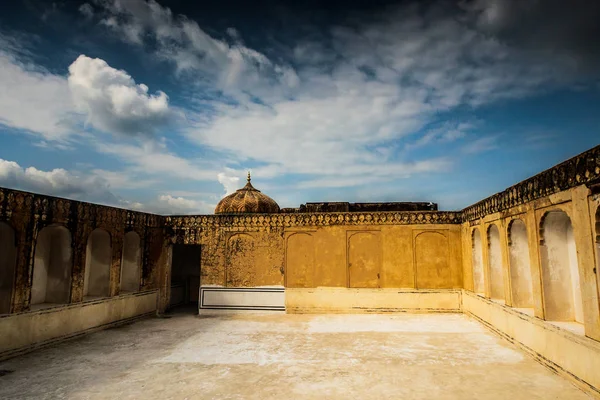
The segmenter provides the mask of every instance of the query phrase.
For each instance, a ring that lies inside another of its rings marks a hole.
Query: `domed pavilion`
[[[247,181],[246,185],[242,188],[231,194],[223,198],[218,204],[215,210],[215,214],[236,214],[259,213],[280,213],[280,206],[271,198],[252,186],[250,174],[248,171]]]

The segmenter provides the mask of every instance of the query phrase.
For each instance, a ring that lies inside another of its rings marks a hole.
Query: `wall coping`
[[[137,292],[125,293],[110,297],[104,297],[91,300],[74,303],[60,304],[37,310],[22,311],[8,314],[0,314],[0,323],[3,318],[8,318],[23,315],[39,315],[49,313],[61,312],[67,309],[83,308],[89,306],[121,300],[121,299],[131,297],[140,297],[158,293],[159,289],[151,289]]]

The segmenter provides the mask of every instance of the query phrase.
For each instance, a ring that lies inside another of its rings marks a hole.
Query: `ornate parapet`
[[[20,215],[32,216],[39,223],[41,227],[55,223],[64,225],[68,227],[79,222],[91,223],[95,227],[118,227],[126,230],[135,229],[143,232],[146,227],[163,227],[163,217],[156,215],[78,201],[4,188],[0,187],[0,221],[14,221]]]
[[[318,213],[270,214],[226,215],[165,216],[165,225],[175,230],[206,228],[243,228],[263,230],[277,228],[347,225],[400,225],[423,224],[461,224],[461,212],[421,211],[423,212],[390,212]]]
[[[506,189],[474,204],[462,210],[462,220],[471,221],[493,213],[503,211],[522,204],[562,191],[581,185],[597,182],[600,178],[600,145],[585,152]]]

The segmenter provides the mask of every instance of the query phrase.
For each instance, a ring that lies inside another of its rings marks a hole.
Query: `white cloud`
[[[98,1],[107,14],[101,23],[119,34],[121,38],[133,44],[144,44],[146,38],[151,38],[157,50],[155,55],[174,64],[179,72],[201,72],[205,80],[216,81],[218,88],[239,94],[239,90],[257,89],[269,82],[275,82],[292,88],[298,84],[298,77],[291,67],[274,63],[263,54],[243,45],[239,39],[240,35],[233,27],[226,30],[231,42],[213,37],[200,28],[196,22],[185,17],[173,15],[170,9],[162,6],[153,0],[131,0],[127,1],[113,0]]]
[[[111,171],[100,169],[94,169],[89,172],[98,177],[109,184],[111,188],[116,189],[127,189],[127,190],[152,187],[159,184],[159,179],[149,178],[143,179],[127,170]]]
[[[65,140],[72,133],[73,121],[73,106],[66,79],[61,76],[53,74],[35,65],[19,61],[12,50],[17,51],[18,44],[11,43],[9,38],[0,36],[0,98],[0,124],[38,134],[48,140],[55,141]]]
[[[496,149],[499,145],[497,141],[497,136],[488,136],[479,138],[473,140],[464,146],[463,145],[462,151],[467,154],[477,154],[485,152]]]
[[[115,143],[97,141],[93,142],[93,146],[99,153],[112,155],[116,157],[127,166],[129,167],[130,171],[136,174],[146,174],[151,176],[163,178],[168,177],[173,177],[187,180],[202,181],[213,181],[217,178],[217,173],[212,162],[202,161],[195,163],[187,159],[170,152],[164,140],[163,141],[149,140],[144,140],[135,144]]]
[[[124,199],[114,194],[111,190],[116,187],[131,189],[147,186],[148,182],[139,182],[125,174],[112,171],[97,170],[87,173],[66,170],[61,168],[46,171],[31,167],[23,168],[16,162],[0,159],[0,186],[20,190],[106,205],[165,215],[184,214],[212,214],[216,205],[201,199],[192,199],[174,196],[170,194],[160,194],[155,199],[143,202]],[[209,194],[200,194],[204,197],[213,197]]]
[[[194,200],[170,194],[162,194],[144,203],[134,202],[123,202],[127,208],[143,212],[153,213],[160,215],[184,215],[213,214],[216,204],[211,204],[201,200]]]
[[[98,176],[75,173],[60,168],[47,171],[40,170],[34,167],[30,167],[24,168],[15,162],[0,159],[0,185],[6,187],[38,193],[80,200],[97,202],[103,204],[120,205],[120,199],[111,192],[109,183],[105,180]]]
[[[184,134],[196,144],[222,153],[224,159],[235,160],[228,167],[253,162],[261,165],[254,170],[257,176],[271,178],[291,173],[305,175],[301,185],[319,187],[327,183],[337,186],[354,186],[369,179],[384,181],[426,172],[445,171],[452,165],[452,159],[403,159],[401,149],[431,144],[442,144],[477,136],[468,121],[457,121],[427,134],[405,147],[411,135],[436,122],[440,114],[462,107],[475,107],[504,99],[524,96],[567,82],[571,66],[564,58],[540,59],[537,54],[512,48],[491,36],[478,31],[474,19],[478,18],[477,12],[451,9],[439,2],[427,7],[400,7],[384,14],[333,27],[316,39],[303,41],[286,53],[293,58],[286,62],[283,56],[274,61],[264,54],[243,44],[241,32],[230,27],[221,39],[210,35],[191,20],[173,13],[153,0],[107,0],[100,3],[106,13],[103,22],[129,43],[145,46],[149,37],[156,56],[173,62],[179,72],[193,71],[202,73],[195,83],[206,88],[197,108],[188,110],[187,116],[192,125]],[[228,174],[221,172],[218,178],[228,192],[234,189]],[[492,143],[488,140],[469,145],[465,151],[489,148]],[[205,95],[212,90],[225,90],[227,98]]]
[[[260,104],[250,101],[232,105],[216,100],[212,103],[213,114],[204,118],[191,118],[201,122],[187,132],[190,139],[238,158],[241,163],[253,160],[267,165],[256,169],[256,173],[272,176],[294,173],[315,176],[315,183],[363,181],[371,177],[394,179],[407,163],[398,151],[380,151],[407,142],[410,136],[437,120],[441,114],[463,107],[476,107],[509,98],[521,97],[567,83],[571,64],[559,57],[551,63],[510,47],[473,29],[469,24],[445,14],[440,6],[435,6],[422,13],[415,8],[402,8],[364,23],[335,27],[320,41],[302,43],[293,53],[300,61],[296,72],[299,78],[293,97],[272,95],[262,97],[262,89],[252,93],[261,100]],[[475,135],[476,130],[465,121],[458,121],[421,139],[423,144],[430,143],[442,144],[466,138],[467,133]],[[272,83],[273,93],[282,93],[277,83]],[[425,165],[436,160],[416,159]],[[406,168],[414,174],[420,171]],[[320,43],[331,43],[327,48]]]
[[[172,115],[168,102],[168,96],[160,90],[155,94],[148,94],[148,87],[143,84],[136,84],[132,77],[122,70],[118,70],[111,67],[103,60],[90,58],[81,54],[69,67],[68,83],[76,106],[82,111],[86,113],[88,122],[97,128],[106,132],[136,135],[150,135],[167,125]]]
[[[477,127],[478,123],[474,122],[461,122],[447,121],[438,126],[437,126],[428,130],[414,142],[407,144],[406,148],[412,150],[423,146],[432,145],[437,145],[441,143],[447,143],[454,142],[466,137],[468,133],[473,131]]]
[[[230,194],[234,192],[240,188],[240,180],[239,176],[234,175],[237,171],[227,168],[225,172],[218,172],[217,177],[218,181],[223,185],[226,195]]]
[[[166,127],[181,114],[168,105],[168,97],[164,92],[158,91],[151,95],[147,86],[143,84],[136,84],[132,77],[124,71],[112,68],[105,61],[81,55],[70,65],[68,77],[51,73],[38,65],[23,60],[29,59],[31,55],[27,49],[25,39],[0,35],[0,120],[0,124],[40,135],[44,140],[37,145],[57,147],[62,142],[62,148],[66,149],[71,136],[75,134],[81,135],[82,112],[87,116],[87,122],[94,127],[108,133],[149,136]]]
[[[188,214],[212,214],[217,204],[209,204],[203,201],[197,200],[193,200],[182,197],[176,197],[167,194],[158,196],[158,201],[151,205],[153,210],[162,211],[161,214],[167,215]]]
[[[362,165],[347,170],[343,173],[302,181],[294,185],[294,187],[301,188],[326,188],[359,186],[384,182],[393,179],[398,179],[407,178],[415,174],[441,172],[448,172],[452,166],[452,162],[447,159],[433,159],[412,163],[390,163],[379,165]]]

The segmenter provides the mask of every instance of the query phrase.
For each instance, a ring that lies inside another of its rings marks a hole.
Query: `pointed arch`
[[[512,220],[509,224],[507,229],[508,239],[509,257],[511,281],[512,299],[513,306],[519,308],[529,308],[533,307],[533,297],[532,280],[528,239],[527,228],[525,224],[522,220],[517,218]]]
[[[71,233],[66,227],[59,225],[52,225],[42,228],[38,234],[35,248],[31,298],[31,304],[64,304],[69,303],[71,287],[72,253],[72,242]]]
[[[123,242],[123,247],[121,267],[120,289],[124,292],[138,292],[140,287],[141,257],[141,240],[139,235],[135,231],[131,231],[125,234]]]
[[[449,265],[449,251],[448,238],[445,234],[435,231],[426,231],[418,234],[415,238],[414,249],[415,247],[416,288],[425,288],[429,289],[446,288],[452,288],[452,272]]]
[[[84,285],[84,297],[106,297],[110,295],[110,268],[112,255],[111,246],[111,239],[110,235],[107,231],[97,228],[89,235],[86,251],[86,259]]]
[[[500,234],[498,227],[494,224],[491,224],[488,228],[487,234],[488,236],[488,249],[489,265],[490,269],[489,273],[490,279],[491,298],[505,300],[504,283],[504,275],[503,270],[501,249]]]
[[[295,232],[286,238],[285,271],[286,286],[294,288],[306,288],[315,287],[315,251],[314,238],[312,232]]]
[[[577,256],[572,224],[568,215],[563,210],[554,210],[548,212],[542,217],[540,225],[540,253],[542,264],[542,274],[544,307],[547,320],[560,321],[574,321],[583,323],[583,305],[580,284]]]

